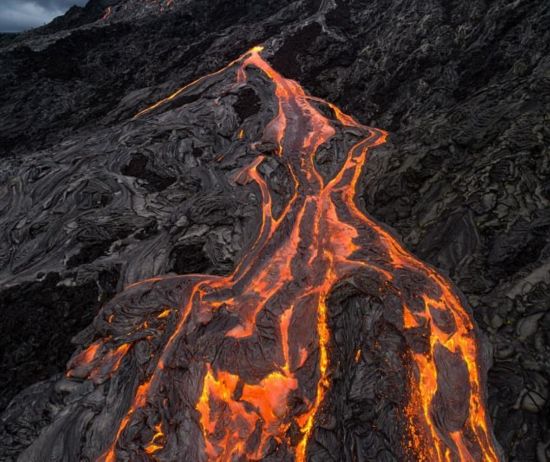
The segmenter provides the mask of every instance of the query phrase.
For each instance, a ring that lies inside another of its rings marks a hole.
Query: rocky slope
[[[309,92],[335,102],[363,122],[391,131],[391,142],[371,157],[360,193],[371,215],[395,229],[412,252],[447,273],[468,298],[478,324],[493,346],[493,365],[489,372],[489,403],[497,437],[510,461],[549,461],[550,259],[550,165],[548,148],[550,137],[550,13],[543,1],[439,2],[376,1],[230,2],[123,2],[92,0],[84,9],[76,8],[46,27],[15,37],[3,37],[0,42],[1,238],[0,242],[2,321],[1,381],[3,406],[27,386],[46,379],[19,394],[2,415],[0,453],[8,461],[34,440],[38,432],[60,409],[62,397],[48,378],[63,370],[74,349],[70,338],[89,325],[100,306],[126,285],[157,274],[202,272],[227,275],[248,239],[245,223],[257,221],[258,204],[229,200],[212,176],[212,159],[229,144],[232,133],[223,134],[219,145],[212,145],[213,135],[203,134],[204,142],[190,142],[169,124],[127,135],[111,131],[143,108],[195,78],[220,68],[255,44],[265,43],[271,51],[269,62],[285,76],[297,79]],[[235,117],[245,121],[259,105],[253,93],[236,96]],[[189,96],[189,105],[201,96]]]

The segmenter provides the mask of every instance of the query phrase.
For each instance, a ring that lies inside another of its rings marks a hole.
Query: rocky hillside
[[[359,192],[370,214],[395,230],[409,250],[450,276],[469,301],[478,324],[492,346],[493,365],[489,372],[489,405],[496,436],[510,461],[550,461],[550,276],[550,12],[544,1],[505,0],[448,2],[372,1],[187,1],[91,0],[85,8],[75,8],[45,27],[23,34],[0,37],[0,281],[1,326],[0,402],[5,409],[0,425],[0,458],[10,460],[30,444],[57,411],[50,390],[75,349],[70,339],[89,325],[103,303],[131,283],[163,273],[229,273],[248,239],[245,223],[258,219],[258,204],[230,201],[211,173],[214,156],[228,147],[232,133],[222,133],[218,146],[207,133],[195,135],[193,144],[180,132],[186,128],[168,124],[140,132],[125,123],[144,108],[196,78],[221,68],[254,45],[264,43],[271,65],[285,76],[297,79],[308,92],[334,102],[364,123],[390,131],[390,142],[371,157]],[[235,116],[241,121],[258,111],[260,103],[252,92],[235,95]],[[196,102],[201,96],[190,94],[186,103]]]

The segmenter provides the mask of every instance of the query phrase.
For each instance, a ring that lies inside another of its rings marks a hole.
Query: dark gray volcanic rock
[[[11,460],[36,438],[40,430],[61,410],[64,390],[55,389],[50,377],[63,370],[73,351],[70,338],[88,326],[102,304],[129,284],[154,275],[172,273],[228,273],[255,232],[259,211],[257,198],[232,196],[214,158],[234,148],[234,128],[260,109],[261,102],[253,92],[231,94],[234,112],[218,114],[220,123],[197,134],[192,115],[201,113],[203,94],[186,94],[190,125],[166,123],[140,131],[140,124],[127,121],[139,110],[203,74],[214,71],[258,43],[269,44],[271,64],[285,76],[295,78],[312,94],[331,100],[363,122],[389,130],[392,143],[376,151],[368,164],[361,194],[371,214],[393,228],[412,252],[447,273],[467,297],[479,326],[493,346],[493,365],[489,372],[489,403],[497,437],[510,461],[550,461],[550,242],[550,11],[545,1],[427,2],[388,1],[204,2],[175,0],[173,7],[144,13],[139,2],[92,1],[83,9],[76,8],[47,26],[15,37],[0,37],[0,198],[0,267],[2,318],[0,377],[3,407],[15,397],[0,421],[0,459]],[[113,7],[113,14],[102,21],[107,7]]]

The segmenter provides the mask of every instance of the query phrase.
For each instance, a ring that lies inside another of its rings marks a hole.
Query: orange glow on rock
[[[246,84],[250,67],[262,73],[273,85],[277,112],[264,129],[262,140],[274,144],[277,161],[284,165],[294,187],[282,211],[275,218],[271,189],[259,169],[268,154],[259,155],[232,178],[239,186],[254,183],[261,197],[261,221],[257,236],[229,276],[198,276],[185,305],[177,311],[178,322],[146,379],[136,386],[133,401],[115,433],[112,444],[99,461],[116,461],[116,444],[138,410],[148,405],[149,397],[163,387],[163,377],[171,356],[178,349],[178,339],[185,336],[189,318],[204,324],[222,311],[231,314],[231,321],[220,335],[231,350],[232,355],[206,354],[199,360],[199,387],[193,399],[205,458],[210,461],[260,460],[272,445],[287,445],[296,462],[308,460],[308,446],[315,435],[317,420],[331,386],[331,334],[329,328],[329,297],[336,284],[353,274],[365,271],[375,275],[399,295],[404,329],[423,330],[429,343],[426,352],[408,352],[409,394],[403,417],[409,430],[403,445],[408,454],[421,461],[498,461],[484,405],[483,388],[478,365],[479,355],[473,322],[450,284],[432,268],[416,259],[387,231],[362,211],[354,200],[369,150],[386,142],[387,132],[364,126],[332,104],[307,95],[299,83],[280,76],[259,53],[264,49],[259,45],[218,71],[194,81],[137,114],[135,119],[149,114],[197,84],[226,72],[235,73],[236,86]],[[467,371],[468,401],[467,417],[462,427],[448,431],[434,416],[436,397],[442,393],[439,356],[451,358]],[[330,179],[324,178],[317,169],[315,161],[317,151],[341,130],[364,134],[349,150],[338,172]],[[261,372],[245,371],[236,365],[248,342],[257,339],[259,319],[265,313],[274,326],[270,340],[273,351],[261,358],[245,358],[262,364]],[[404,272],[412,273],[420,281],[415,295],[423,304],[411,310],[398,278]],[[159,423],[152,439],[144,449],[150,455],[162,449],[166,437]],[[300,371],[314,365],[314,385],[309,385]],[[83,363],[93,361],[97,350],[83,352]],[[331,111],[336,121],[331,121],[318,109],[319,104]],[[117,368],[127,351],[112,354]],[[312,331],[308,339],[296,335],[300,322],[302,331]],[[361,349],[348,359],[360,362]],[[166,308],[156,318],[167,318],[171,311]],[[293,398],[298,398],[302,406],[295,409],[291,404]],[[298,437],[289,438],[290,429],[297,430]],[[236,138],[245,138],[241,129]]]
[[[164,433],[162,429],[162,424],[160,423],[155,426],[155,433],[152,438],[150,442],[146,445],[144,449],[147,454],[152,455],[157,452],[163,448],[162,440],[164,439]]]
[[[158,319],[162,319],[166,318],[171,315],[172,310],[170,309],[164,309],[157,317]]]

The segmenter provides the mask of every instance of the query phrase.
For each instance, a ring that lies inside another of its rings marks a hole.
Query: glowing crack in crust
[[[261,57],[262,47],[255,47],[222,69],[197,80],[137,114],[136,118],[146,115],[207,78],[235,70],[236,84],[244,84],[252,67],[272,82],[277,105],[277,113],[265,128],[263,138],[276,145],[275,154],[286,168],[295,188],[283,210],[275,217],[270,189],[259,170],[265,157],[260,155],[239,175],[257,184],[262,200],[262,220],[258,235],[230,276],[187,275],[189,289],[181,309],[159,308],[158,323],[176,318],[176,325],[148,377],[136,386],[132,401],[113,434],[111,443],[97,460],[111,462],[117,460],[117,444],[123,433],[131,430],[132,421],[141,419],[139,411],[150,404],[149,400],[173,384],[165,383],[165,369],[176,353],[191,318],[207,323],[220,309],[230,313],[239,321],[225,330],[225,341],[235,352],[202,360],[195,371],[199,388],[192,401],[202,439],[200,461],[260,460],[272,444],[285,445],[297,462],[307,461],[309,442],[315,430],[316,420],[330,387],[330,333],[328,322],[328,297],[338,281],[362,271],[375,276],[383,283],[393,285],[401,300],[403,330],[425,329],[429,339],[427,351],[409,353],[409,396],[403,419],[409,424],[404,446],[413,459],[427,461],[499,461],[484,404],[484,391],[479,364],[480,355],[471,318],[452,287],[442,276],[407,252],[394,237],[360,210],[355,201],[356,190],[369,150],[384,143],[387,135],[383,130],[363,126],[329,102],[308,96],[297,82],[283,77]],[[335,128],[353,129],[364,136],[350,148],[340,170],[328,181],[319,173],[314,162],[318,149],[335,135]],[[108,353],[102,353],[103,343],[99,340],[75,358],[67,375],[79,368],[98,380],[114,372],[129,349],[126,344]],[[439,385],[442,362],[452,360],[463,373],[445,377],[465,391],[461,417],[442,421],[434,414],[435,401],[452,399]],[[272,351],[263,360],[250,356],[259,317],[267,310],[274,326]],[[162,454],[166,443],[164,419],[159,414],[149,440],[143,444],[142,451],[151,456]],[[411,274],[421,292],[412,299],[403,282]],[[311,326],[311,332],[302,338],[293,332],[294,321]],[[252,361],[263,374],[243,373]],[[320,107],[332,112],[338,123],[329,121]],[[361,350],[356,350],[354,361],[361,361]],[[315,375],[314,387],[306,378]],[[246,137],[241,129],[238,139]]]

